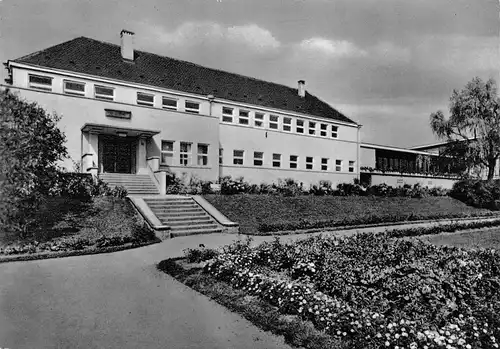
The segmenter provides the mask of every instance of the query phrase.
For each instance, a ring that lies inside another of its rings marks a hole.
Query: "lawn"
[[[145,229],[142,219],[135,211],[128,200],[106,196],[92,198],[91,202],[87,202],[76,199],[60,197],[48,198],[37,213],[32,227],[22,239],[20,236],[0,234],[0,255],[44,252],[49,251],[57,251],[78,250],[90,247],[103,247],[152,240],[155,235]]]
[[[465,248],[475,248],[473,249],[482,248],[500,250],[500,228],[494,228],[481,231],[466,232],[458,233],[447,233],[423,237],[419,237],[419,239],[432,243],[436,245],[441,245]]]
[[[313,324],[316,329],[329,336],[336,346],[322,338],[321,345],[316,345],[307,338],[297,345],[309,348],[430,348],[497,348],[500,336],[500,266],[497,251],[470,251],[449,247],[440,247],[422,242],[391,238],[383,234],[359,234],[346,238],[324,237],[318,236],[286,243],[275,240],[252,248],[247,242],[237,242],[216,254],[187,252],[185,262],[169,260],[160,263],[159,268],[177,277],[181,275],[187,285],[206,293],[214,299],[241,313],[262,328],[291,336],[290,325],[280,319],[280,314],[294,317]],[[194,256],[199,260],[210,259],[197,271],[192,269],[189,276],[185,271]],[[251,307],[240,300],[249,298]],[[273,317],[265,316],[273,311]],[[265,302],[260,305],[255,300]]]
[[[325,224],[333,226],[341,224],[359,224],[375,222],[392,222],[421,219],[431,219],[465,217],[488,215],[494,214],[490,210],[473,208],[457,200],[447,197],[407,198],[397,197],[373,197],[351,196],[347,197],[329,196],[309,196],[289,197],[265,195],[206,195],[205,197],[210,203],[231,220],[240,223],[240,233],[251,234],[259,234],[270,231],[293,229],[294,225],[301,227],[313,226],[318,222],[330,221]],[[303,224],[304,220],[311,224]]]

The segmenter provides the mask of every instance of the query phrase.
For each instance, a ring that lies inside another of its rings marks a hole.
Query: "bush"
[[[498,181],[489,181],[469,179],[456,182],[450,192],[450,196],[471,206],[481,208],[487,208],[493,210],[500,210],[500,186]]]
[[[247,182],[245,182],[243,177],[240,177],[233,180],[230,176],[225,176],[220,178],[221,190],[221,194],[228,195],[240,194],[245,193],[249,193],[251,188],[255,189],[257,187],[253,187]]]
[[[185,250],[184,251],[185,257],[188,263],[198,263],[212,259],[218,255],[218,251],[213,249],[198,248],[196,249],[189,248]]]
[[[278,179],[278,184],[274,187],[276,188],[275,193],[280,194],[284,196],[297,196],[303,194],[303,188],[302,183],[297,183],[294,179],[290,178],[285,178],[284,180]]]

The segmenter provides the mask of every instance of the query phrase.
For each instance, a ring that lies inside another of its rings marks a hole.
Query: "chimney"
[[[134,59],[134,33],[130,31],[123,29],[120,34],[121,38],[121,52],[122,58],[126,60],[133,61]]]
[[[304,98],[306,93],[305,86],[305,81],[303,80],[299,80],[298,83],[298,95],[303,98]]]

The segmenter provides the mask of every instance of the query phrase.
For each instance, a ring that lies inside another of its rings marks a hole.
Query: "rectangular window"
[[[264,153],[262,152],[254,152],[254,166],[262,166],[263,164],[263,159]]]
[[[187,166],[191,164],[191,151],[192,143],[182,142],[180,144],[180,151],[179,155],[180,163],[181,166]]]
[[[164,109],[168,109],[177,110],[177,100],[172,98],[164,97],[162,97],[162,106]]]
[[[29,87],[36,89],[48,91],[52,91],[52,79],[51,77],[35,75],[29,74]]]
[[[209,146],[206,144],[198,144],[197,148],[198,152],[197,157],[197,165],[200,166],[208,166],[208,150]]]
[[[260,127],[260,128],[264,127],[264,115],[265,114],[256,112],[254,116],[254,123],[255,127]]]
[[[85,95],[85,83],[78,82],[66,80],[64,80],[64,93],[72,95],[79,95],[81,96]]]
[[[161,146],[162,146],[161,151],[161,164],[172,165],[173,165],[174,153],[174,142],[172,141],[162,141]]]
[[[150,106],[154,106],[154,95],[140,92],[137,92],[137,104],[139,105]]]
[[[239,110],[239,124],[244,125],[249,125],[249,111],[245,110]]]
[[[306,157],[306,169],[311,170],[313,169],[313,157]]]
[[[94,88],[94,94],[95,98],[99,99],[108,100],[114,100],[114,89],[110,87],[101,86],[95,85]]]
[[[321,170],[324,171],[328,171],[328,165],[329,159],[327,158],[322,158],[321,161]]]
[[[200,104],[196,102],[186,101],[185,104],[185,111],[190,113],[199,114],[199,110]]]
[[[342,160],[336,160],[335,164],[336,166],[335,165],[335,169],[337,172],[341,172],[342,170]]]
[[[273,160],[272,165],[273,167],[277,167],[277,168],[281,167],[281,154],[278,154],[274,153],[273,156]]]
[[[355,161],[349,161],[349,166],[348,171],[351,172],[355,172]]]
[[[337,138],[338,136],[338,127],[334,125],[332,125],[331,128],[331,138]]]
[[[303,134],[304,132],[304,120],[298,119],[296,121],[296,133],[298,133]]]
[[[291,132],[292,128],[291,123],[292,125],[292,119],[288,117],[284,117],[283,120],[283,131],[287,132]]]
[[[296,155],[290,155],[290,164],[289,164],[291,169],[295,169],[298,168],[298,156]]]
[[[242,150],[234,150],[233,153],[233,164],[236,165],[243,165],[244,163],[244,151]]]
[[[279,125],[278,127],[279,121],[279,116],[275,115],[270,115],[269,124],[269,128],[272,129],[279,129]]]
[[[221,148],[219,148],[219,165],[223,165],[223,149]]]
[[[233,121],[233,114],[234,108],[224,107],[222,109],[222,120],[223,122],[232,123]]]
[[[309,135],[315,135],[316,133],[316,122],[309,122]]]
[[[320,136],[323,137],[327,137],[327,129],[328,125],[326,124],[320,124]]]

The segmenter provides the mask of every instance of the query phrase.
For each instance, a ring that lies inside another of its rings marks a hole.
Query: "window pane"
[[[225,114],[232,115],[233,113],[233,109],[228,107],[223,107],[222,111],[224,115]]]
[[[162,144],[162,151],[173,151],[173,142],[167,142],[163,141]]]
[[[114,94],[114,90],[111,88],[99,86],[95,86],[95,94],[103,95],[112,97]]]
[[[242,150],[234,150],[233,155],[236,157],[243,157],[244,151]]]
[[[176,109],[177,107],[177,100],[165,97],[162,98],[162,103],[163,107],[168,108]]]
[[[186,101],[185,104],[185,111],[187,112],[198,113],[199,111],[199,103]]]
[[[75,91],[83,93],[85,92],[85,84],[83,83],[69,81],[65,81],[64,85],[66,90],[68,90]]]
[[[29,75],[29,82],[32,83],[46,85],[51,85],[52,83],[52,78],[48,77],[41,76],[35,75]]]
[[[208,145],[204,144],[198,144],[198,153],[201,154],[208,154]]]

